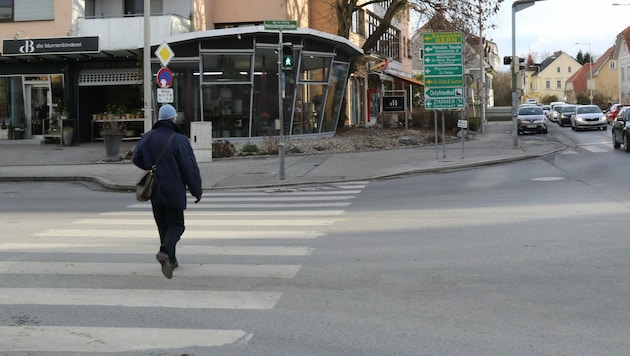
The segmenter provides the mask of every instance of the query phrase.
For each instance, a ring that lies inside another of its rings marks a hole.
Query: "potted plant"
[[[125,124],[119,121],[113,120],[109,120],[102,123],[101,132],[101,137],[103,138],[106,152],[106,160],[111,161],[120,161],[120,147],[122,139],[125,135]]]

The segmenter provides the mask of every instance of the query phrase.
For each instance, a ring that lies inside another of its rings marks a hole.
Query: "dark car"
[[[558,121],[557,121],[560,126],[570,126],[571,124],[571,116],[575,114],[577,107],[576,105],[563,105],[559,112],[558,116],[557,117]]]
[[[623,144],[626,152],[630,152],[630,107],[625,107],[617,114],[615,119],[612,123],[612,139],[613,147],[617,149]]]

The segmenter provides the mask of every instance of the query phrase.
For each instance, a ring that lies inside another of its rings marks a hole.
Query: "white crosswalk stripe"
[[[581,145],[573,149],[566,149],[561,152],[561,154],[566,155],[571,155],[578,154],[582,151],[587,151],[593,153],[601,153],[610,152],[612,146],[610,143],[602,144],[597,144]]]
[[[276,283],[255,283],[256,279],[294,279],[300,270],[299,259],[313,254],[313,239],[324,238],[329,226],[343,219],[344,210],[369,182],[361,181],[317,186],[254,190],[206,192],[200,204],[190,203],[185,213],[187,228],[176,250],[180,264],[168,289],[163,289],[164,278],[153,255],[157,250],[157,233],[149,203],[134,203],[122,210],[106,212],[93,217],[83,217],[63,226],[57,226],[37,232],[24,240],[0,242],[0,253],[12,256],[0,262],[0,276],[12,276],[10,285],[0,286],[0,306],[86,308],[138,308],[144,311],[178,309],[242,311],[274,309],[285,293]],[[65,320],[58,325],[0,325],[0,344],[4,352],[56,352],[61,353],[92,352],[105,353],[195,347],[209,347],[248,342],[254,335],[244,330],[229,329],[223,330],[191,327],[179,329],[156,327],[85,325],[82,319],[75,325]],[[224,287],[215,289],[209,278],[228,280]],[[54,277],[54,285],[43,282]],[[161,283],[151,283],[150,278],[159,279]],[[147,281],[138,284],[138,277]],[[110,261],[112,255],[119,260]]]

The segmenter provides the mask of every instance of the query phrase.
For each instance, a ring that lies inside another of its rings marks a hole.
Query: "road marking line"
[[[202,231],[188,229],[183,233],[183,238],[200,239],[281,239],[313,239],[326,235],[322,232],[314,231],[247,231],[243,230],[225,231],[212,230]],[[71,237],[92,238],[97,237],[120,238],[148,238],[155,239],[157,235],[157,230],[124,230],[102,229],[50,229],[46,231],[33,234],[32,236],[37,238],[44,237]]]
[[[133,263],[59,262],[16,261],[12,262],[0,262],[0,274],[61,275],[97,275],[120,276],[153,276],[160,274],[159,265],[152,263]],[[220,264],[186,264],[182,263],[177,270],[178,277],[234,277],[257,278],[293,278],[300,269],[300,265]]]
[[[293,216],[336,216],[344,214],[344,210],[271,210],[262,211],[258,210],[244,211],[199,211],[201,210],[190,211],[186,210],[185,215],[187,217],[224,217],[222,216],[237,217],[254,216],[258,217],[263,216],[274,216],[279,215],[284,217]],[[99,214],[101,216],[109,216],[148,217],[153,219],[152,211],[148,210],[146,211],[125,211],[107,212]],[[148,205],[145,207],[149,208],[152,206]]]
[[[270,189],[265,191],[237,192],[208,192],[203,194],[203,197],[213,198],[216,197],[252,197],[253,200],[260,200],[261,197],[265,197],[269,198],[279,196],[295,196],[295,199],[299,199],[312,198],[306,196],[317,195],[338,195],[357,194],[361,192],[361,190],[352,190],[352,187],[345,187],[340,190],[304,190],[300,188],[282,188],[282,190]],[[193,201],[195,199],[191,197],[189,200]],[[320,199],[326,199],[324,196]]]
[[[195,227],[202,226],[206,227],[215,226],[299,226],[319,226],[332,224],[335,220],[331,219],[318,219],[286,219],[282,220],[278,219],[225,219],[217,220],[195,219],[186,219],[186,227]],[[113,218],[109,219],[103,218],[98,219],[83,219],[71,222],[74,224],[107,225],[126,225],[151,226],[155,225],[154,219],[131,219]]]
[[[284,293],[280,292],[215,291],[151,289],[116,289],[94,288],[0,288],[0,305],[52,305],[97,306],[148,307],[218,309],[272,309]]]
[[[149,252],[154,252],[155,244],[140,245],[120,244],[121,245],[109,244],[58,244],[33,242],[35,243],[9,243],[0,245],[0,251],[7,251],[25,253],[61,253],[68,254],[72,253],[107,254],[146,254]],[[178,255],[211,256],[305,256],[312,254],[313,248],[308,247],[288,246],[215,246],[178,245]]]
[[[204,203],[203,197],[201,203],[187,206],[190,209],[236,209],[274,209],[283,208],[290,209],[321,208],[344,207],[350,206],[351,202],[339,202],[317,203],[295,203],[291,204],[271,203],[248,204],[244,203],[240,204],[216,204]],[[150,208],[150,203],[142,203],[138,204],[129,205],[128,208]]]
[[[581,147],[591,152],[595,153],[608,152],[608,150],[597,146],[583,146]]]
[[[196,347],[212,347],[246,342],[251,339],[252,335],[240,330],[192,329],[185,329],[102,327],[91,327],[81,326],[77,327],[55,326],[0,326],[0,344],[4,352],[25,352],[98,353],[127,352],[160,349],[176,349]]]

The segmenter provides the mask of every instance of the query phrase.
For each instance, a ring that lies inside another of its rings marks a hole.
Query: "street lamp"
[[[590,77],[590,82],[588,86],[589,86],[590,92],[590,103],[592,106],[593,102],[593,85],[594,87],[593,78],[592,67],[593,61],[591,49],[591,43],[585,43],[577,42],[574,44],[579,45],[588,45],[589,49],[589,57]]]
[[[518,61],[516,60],[516,45],[515,24],[516,12],[534,5],[535,2],[544,0],[515,0],[512,5],[512,67],[512,78],[512,104],[513,126],[512,132],[513,140],[513,148],[518,148],[518,133],[517,110],[517,91],[516,87],[517,83],[517,74],[515,68],[517,69],[519,65]]]

